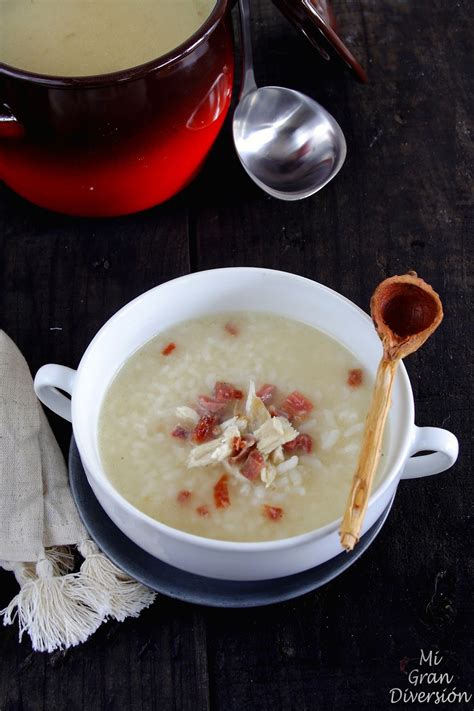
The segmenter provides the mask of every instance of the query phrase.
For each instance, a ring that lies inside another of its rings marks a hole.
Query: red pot
[[[136,212],[165,201],[184,187],[198,171],[216,138],[230,105],[233,79],[233,43],[229,0],[217,0],[215,9],[200,30],[172,52],[139,67],[101,76],[78,78],[47,77],[19,70],[0,63],[0,178],[15,191],[32,202],[55,211],[82,216],[111,216]]]

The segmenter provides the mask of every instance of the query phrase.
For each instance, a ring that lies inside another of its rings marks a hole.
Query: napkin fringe
[[[81,573],[88,581],[90,587],[95,593],[95,597],[107,600],[107,616],[121,622],[127,617],[137,617],[143,609],[151,605],[156,597],[156,593],[128,576],[103,554],[92,540],[85,540],[78,545],[78,550],[85,559],[80,568]]]
[[[36,563],[36,579],[30,577],[31,569],[27,566],[25,571],[15,570],[17,577],[23,577],[23,572],[27,573],[25,581],[20,590],[10,603],[1,613],[4,617],[4,625],[12,624],[18,617],[20,642],[26,631],[30,637],[34,650],[51,652],[57,649],[63,649],[82,643],[99,627],[103,620],[103,616],[83,601],[82,582],[78,573],[69,573],[65,575],[55,575],[55,566],[46,556]]]
[[[68,548],[60,547],[47,549],[44,556],[36,564],[18,563],[9,563],[21,587],[17,594],[6,608],[0,611],[4,625],[10,625],[18,618],[20,642],[26,631],[30,637],[34,650],[51,652],[60,649],[65,649],[85,641],[105,621],[110,618],[121,621],[130,616],[136,617],[155,600],[156,594],[141,584],[131,579],[104,556],[92,541],[84,540],[77,547],[84,559],[79,572],[68,572],[74,566],[74,557]]]

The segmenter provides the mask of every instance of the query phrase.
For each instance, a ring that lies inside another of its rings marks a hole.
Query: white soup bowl
[[[87,478],[98,500],[108,515],[121,531],[140,547],[157,558],[180,569],[205,576],[228,580],[264,580],[294,574],[323,563],[341,553],[338,531],[341,519],[302,535],[274,541],[249,543],[229,542],[200,537],[170,527],[142,513],[118,493],[104,472],[99,456],[98,441],[98,421],[104,396],[112,380],[125,361],[140,347],[160,332],[184,320],[221,312],[242,311],[270,312],[304,322],[331,335],[349,349],[373,379],[382,353],[381,344],[369,316],[346,298],[319,283],[288,273],[257,268],[226,268],[192,274],[165,283],[143,294],[119,310],[100,330],[87,349],[76,371],[60,365],[50,364],[40,368],[35,379],[35,390],[40,400],[56,413],[72,422],[74,435]],[[456,437],[444,429],[415,426],[413,394],[405,367],[401,363],[395,381],[389,421],[389,442],[383,479],[370,498],[362,533],[368,530],[379,518],[391,500],[401,479],[409,479],[438,473],[452,466],[457,459],[458,445]],[[413,458],[414,453],[427,450],[434,453]],[[59,389],[71,394],[70,401]]]

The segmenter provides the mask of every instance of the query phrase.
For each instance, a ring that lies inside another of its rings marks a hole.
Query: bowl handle
[[[58,415],[71,422],[72,421],[71,410],[71,400],[59,391],[58,388],[68,393],[72,396],[74,383],[77,373],[74,369],[55,364],[48,364],[39,369],[34,380],[34,389],[37,396],[41,402]]]
[[[434,453],[415,457],[411,456],[406,463],[401,476],[402,479],[409,479],[422,477],[437,474],[450,468],[456,461],[458,456],[459,446],[457,438],[450,432],[441,428],[427,427],[415,427],[415,430],[411,454],[422,451],[431,451]]]

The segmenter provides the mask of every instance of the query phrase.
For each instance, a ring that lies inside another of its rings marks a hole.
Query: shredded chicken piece
[[[275,479],[277,475],[277,468],[273,465],[267,461],[265,468],[261,470],[260,476],[263,483],[265,483],[265,488],[267,488],[272,484]]]
[[[220,436],[215,439],[195,447],[190,452],[187,461],[188,468],[197,467],[224,461],[232,452],[234,438],[240,436],[239,429],[234,425],[229,425]]]
[[[283,448],[281,445],[275,449],[270,455],[270,459],[272,463],[272,464],[276,465],[281,463],[285,461],[285,456]]]
[[[248,425],[248,421],[245,417],[236,415],[221,423],[220,427],[221,427],[224,432],[228,427],[232,426],[236,426],[241,434],[246,431]]]
[[[271,421],[271,416],[261,399],[256,396],[255,385],[254,381],[250,381],[248,395],[245,409],[248,422],[249,431],[255,433],[255,430],[260,427],[266,422]]]
[[[296,431],[285,417],[278,416],[271,418],[254,431],[254,435],[257,440],[257,447],[264,456],[268,456],[274,450],[286,443],[293,440],[298,434],[297,429]]]

